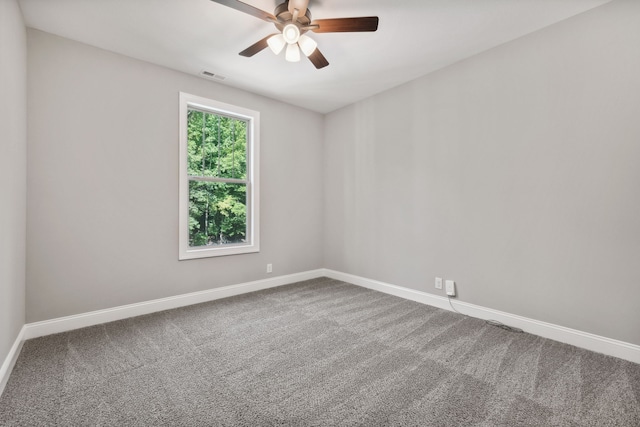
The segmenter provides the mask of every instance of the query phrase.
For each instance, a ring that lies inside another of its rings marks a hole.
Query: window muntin
[[[258,179],[257,166],[259,113],[239,107],[181,93],[180,160],[180,259],[186,259],[235,254],[259,251],[258,216]]]

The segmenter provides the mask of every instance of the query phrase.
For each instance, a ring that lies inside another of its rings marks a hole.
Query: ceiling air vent
[[[201,71],[201,76],[202,76],[209,79],[216,80],[220,81],[225,80],[226,77],[218,74],[216,74],[206,70],[202,70],[204,71]]]

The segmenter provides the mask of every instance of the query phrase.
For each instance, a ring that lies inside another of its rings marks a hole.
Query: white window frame
[[[179,260],[184,260],[259,252],[259,154],[260,112],[185,93],[180,92],[180,106],[179,135],[180,150],[179,159],[180,163],[179,170],[180,174],[179,185]],[[246,242],[240,243],[195,247],[189,247],[189,195],[187,115],[189,108],[195,108],[203,111],[235,118],[247,121],[247,219],[247,231]]]

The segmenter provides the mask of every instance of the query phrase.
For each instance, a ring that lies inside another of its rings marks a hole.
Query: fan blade
[[[214,2],[248,14],[268,22],[277,22],[277,18],[273,14],[269,13],[237,0],[210,0]]]
[[[311,31],[318,33],[343,32],[372,32],[377,30],[378,26],[379,18],[374,16],[374,17],[341,18],[331,19],[321,19],[312,21],[310,26],[318,26],[318,28],[311,28]]]
[[[275,34],[272,34],[265,37],[254,44],[250,46],[241,52],[240,51],[239,55],[247,57],[251,57],[264,49],[268,46],[267,40]]]
[[[299,16],[305,16],[309,1],[310,0],[289,0],[288,5],[288,9],[291,14],[293,14],[295,9],[298,9],[299,13]]]
[[[322,53],[320,51],[317,47],[314,52],[308,57],[309,59],[317,69],[320,69],[325,67],[329,65],[329,63]]]

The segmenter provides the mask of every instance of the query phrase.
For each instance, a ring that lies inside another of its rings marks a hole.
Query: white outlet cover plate
[[[435,280],[435,288],[438,289],[442,289],[443,287],[443,279],[439,277],[436,277]]]
[[[455,282],[452,280],[446,280],[445,284],[446,288],[446,294],[449,296],[455,296],[456,292],[455,291]]]

